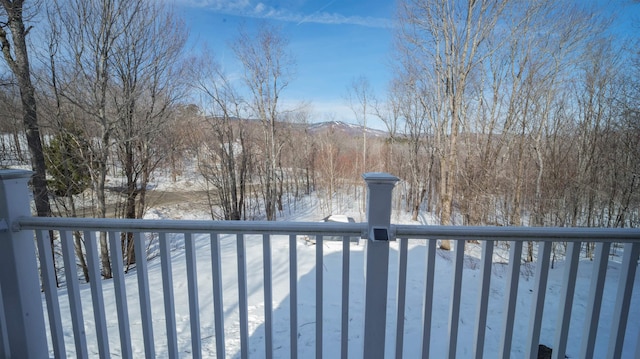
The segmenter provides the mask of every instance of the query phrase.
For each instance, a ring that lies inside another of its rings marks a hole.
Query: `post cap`
[[[362,177],[367,183],[392,183],[394,184],[399,181],[399,178],[390,174],[382,172],[369,172],[363,174]]]
[[[26,170],[18,169],[0,169],[0,180],[8,180],[22,178],[29,178],[32,176],[34,172]]]

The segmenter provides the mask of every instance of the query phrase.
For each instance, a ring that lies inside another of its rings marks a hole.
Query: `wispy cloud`
[[[179,2],[181,2],[188,6],[206,9],[218,13],[236,16],[292,22],[299,25],[305,23],[330,24],[345,24],[371,27],[388,28],[392,27],[392,23],[390,19],[365,16],[347,16],[337,13],[323,11],[336,1],[330,1],[318,10],[310,14],[304,14],[285,9],[278,9],[265,3],[251,0],[240,0],[236,1],[220,0],[184,0]]]

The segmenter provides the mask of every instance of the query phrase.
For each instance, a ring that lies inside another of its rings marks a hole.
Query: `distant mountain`
[[[311,134],[315,135],[330,132],[337,134],[341,134],[350,137],[362,137],[364,126],[357,124],[352,124],[339,121],[326,121],[307,124],[299,123],[280,123],[281,126],[285,126],[289,128],[301,131],[307,130]],[[368,137],[384,139],[390,137],[388,132],[367,127],[366,130]],[[260,126],[261,122],[257,119],[242,119],[233,117],[229,119],[232,122],[241,122],[250,127],[256,126]],[[215,120],[215,117],[209,117],[209,120]]]
[[[325,133],[331,131],[335,133],[341,133],[345,135],[353,137],[362,136],[363,132],[364,126],[337,121],[330,121],[326,122],[321,122],[309,124],[308,129],[311,134],[316,134]],[[389,137],[388,132],[366,127],[366,132],[368,137],[385,138]]]

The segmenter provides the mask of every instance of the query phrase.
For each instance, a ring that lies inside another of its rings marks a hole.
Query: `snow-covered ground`
[[[324,283],[323,352],[326,359],[340,356],[341,285],[342,243],[325,240],[323,273]],[[315,351],[315,247],[300,239],[297,244],[298,262],[298,358],[314,357]],[[288,236],[273,236],[272,241],[274,358],[289,358],[289,256]],[[424,296],[425,240],[410,240],[409,248],[404,358],[420,358],[422,304]],[[262,251],[262,237],[246,236],[246,251],[249,324],[249,357],[260,358],[265,357]],[[479,265],[480,244],[468,243],[466,249],[457,358],[472,358],[474,326],[476,321],[480,272]],[[438,251],[436,263],[431,348],[431,358],[445,358],[448,342],[448,321],[453,271],[452,252]],[[221,238],[226,350],[228,358],[239,357],[240,346],[235,236],[227,235]],[[210,247],[209,235],[195,235],[202,347],[204,358],[215,357],[215,344]],[[172,261],[179,351],[182,358],[191,358],[190,324],[184,246],[181,234],[170,237],[173,244]],[[360,245],[351,243],[349,357],[361,358],[363,351],[363,312],[364,244],[362,240]],[[504,250],[499,248],[492,271],[485,350],[485,358],[496,357],[500,343],[506,295],[507,266],[499,259]],[[515,358],[524,357],[535,270],[533,265],[522,265],[511,356]],[[578,357],[593,264],[590,260],[580,260],[567,352],[568,358]],[[156,357],[167,357],[160,259],[152,250],[150,254],[149,274]],[[594,358],[605,357],[620,270],[619,257],[614,257],[609,263]],[[564,263],[559,260],[550,271],[540,343],[553,347]],[[134,356],[141,358],[144,354],[136,275],[134,270],[126,275],[127,291]],[[391,357],[394,352],[398,243],[391,243],[386,357]],[[632,359],[640,328],[640,276],[636,274],[623,357]],[[111,356],[120,357],[120,349],[113,282],[107,279],[103,282]],[[209,219],[209,213],[183,206],[156,208],[148,211],[147,218]],[[90,357],[98,354],[89,285],[82,284],[81,293]],[[306,199],[296,205],[296,211],[289,210],[282,220],[317,221],[327,215],[318,209],[317,199]],[[63,287],[59,292],[68,356],[75,357],[67,294]],[[362,212],[345,204],[342,213],[361,221]],[[392,223],[412,223],[404,213],[393,212]],[[422,216],[423,224],[432,221],[428,216]]]

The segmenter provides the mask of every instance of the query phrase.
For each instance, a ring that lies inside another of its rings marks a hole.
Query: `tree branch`
[[[14,60],[11,54],[11,45],[8,38],[6,30],[0,26],[0,46],[4,57],[7,62],[13,73],[16,73],[17,68]]]

